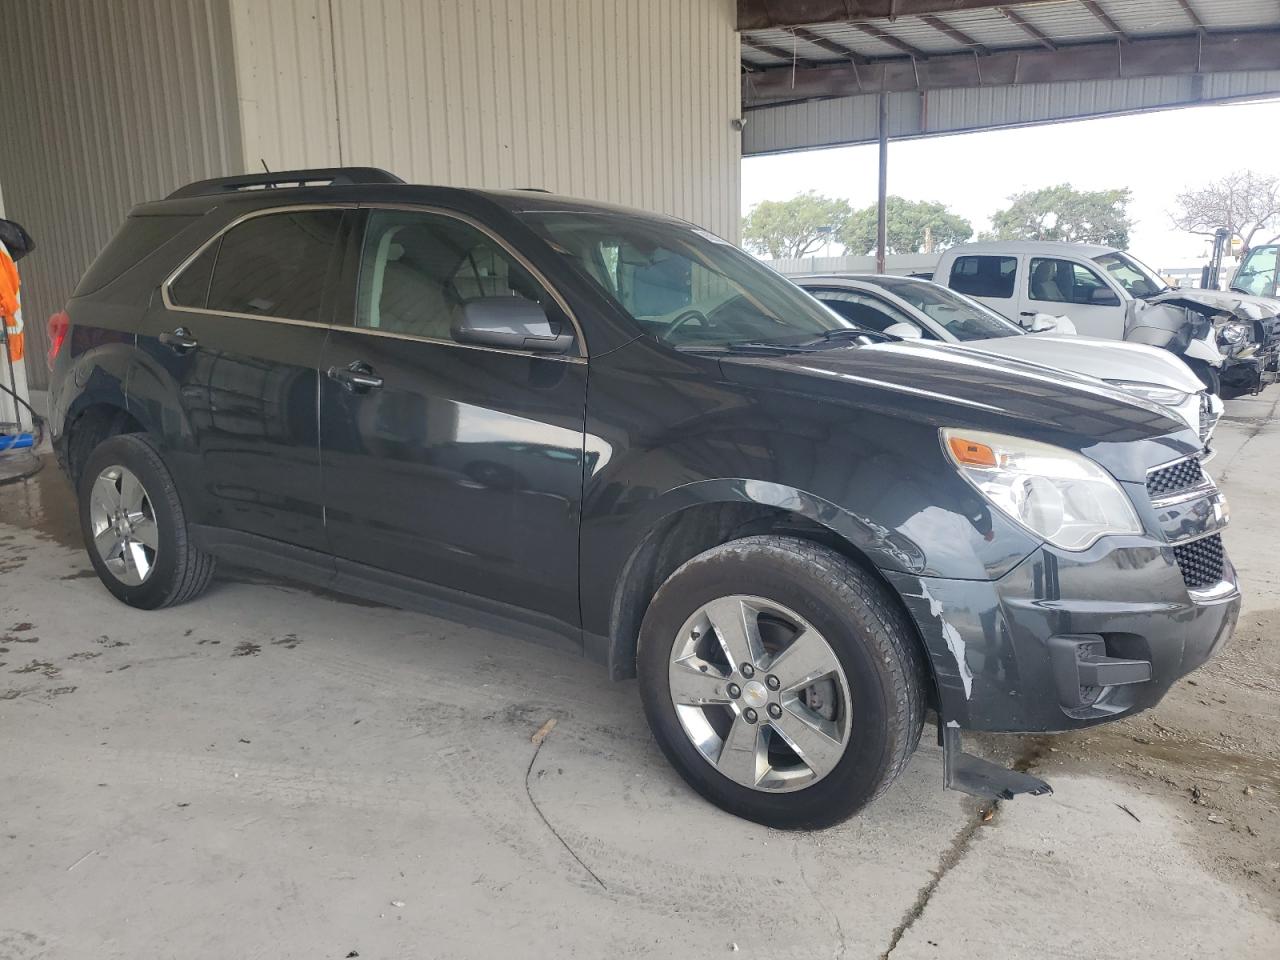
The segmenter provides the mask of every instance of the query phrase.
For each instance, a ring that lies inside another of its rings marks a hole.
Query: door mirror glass
[[[573,335],[564,331],[560,322],[553,322],[540,304],[519,296],[493,296],[469,300],[464,305],[452,331],[453,338],[456,342],[505,348],[546,352],[564,352],[573,342]]]
[[[908,340],[917,340],[922,339],[922,333],[915,325],[904,322],[896,322],[885,328],[883,332],[889,335]]]

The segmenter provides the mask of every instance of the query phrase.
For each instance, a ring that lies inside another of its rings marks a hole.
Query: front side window
[[[746,343],[792,344],[819,338],[833,329],[848,329],[848,324],[775,272],[732,245],[708,233],[680,223],[614,213],[583,211],[526,212],[522,218],[552,246],[576,272],[593,284],[650,335],[682,348],[723,347]]]
[[[830,309],[859,327],[880,332],[895,324],[904,323],[920,330],[920,324],[906,314],[876,297],[853,291],[838,289],[813,290],[815,296]],[[921,330],[922,335],[934,338],[930,332]]]
[[[935,283],[917,280],[883,278],[876,281],[879,286],[910,304],[944,328],[946,332],[959,341],[977,340],[1022,335],[1024,331],[992,310],[969,298]]]
[[[1017,261],[1016,257],[980,255],[958,256],[952,266],[948,286],[961,293],[971,296],[1007,299],[1014,296]]]
[[[1029,295],[1032,300],[1084,305],[1117,306],[1120,301],[1098,274],[1084,265],[1070,261],[1051,258],[1032,258],[1029,276]]]
[[[1095,262],[1104,269],[1114,282],[1135,299],[1141,299],[1158,295],[1169,288],[1162,278],[1154,271],[1137,260],[1123,253],[1117,251],[1093,258]]]
[[[374,210],[369,213],[362,250],[355,323],[358,327],[445,341],[454,341],[454,330],[468,301],[498,297],[521,297],[541,304],[549,318],[568,324],[559,305],[522,264],[486,234],[466,222],[441,214],[414,211]]]
[[[1241,264],[1231,285],[1233,290],[1258,296],[1273,297],[1277,295],[1277,263],[1280,246],[1269,245],[1255,248],[1247,254]]]
[[[289,210],[253,217],[230,229],[219,242],[208,287],[207,308],[214,311],[319,323],[322,292],[334,258],[342,210]],[[171,285],[171,291],[184,286],[187,271]]]

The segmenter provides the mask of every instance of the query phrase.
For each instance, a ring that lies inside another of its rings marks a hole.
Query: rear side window
[[[213,311],[319,322],[322,290],[336,250],[338,231],[342,216],[341,210],[282,211],[254,217],[227,231],[219,245],[208,289],[207,308]]]
[[[215,259],[220,245],[220,239],[207,247],[169,286],[170,300],[175,306],[197,308],[206,308],[210,283]]]
[[[104,287],[170,240],[195,220],[194,216],[130,216],[84,274],[74,292],[73,297],[84,296]]]
[[[970,255],[957,257],[952,266],[948,285],[958,292],[972,296],[1010,299],[1014,294],[1017,266],[1017,259],[1013,257]]]

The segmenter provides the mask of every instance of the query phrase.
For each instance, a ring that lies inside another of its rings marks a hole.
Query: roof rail
[[[169,194],[165,199],[175,199],[237,192],[242,190],[321,185],[378,184],[401,184],[404,180],[389,172],[375,167],[335,167],[245,174],[237,176],[209,179],[191,183]]]

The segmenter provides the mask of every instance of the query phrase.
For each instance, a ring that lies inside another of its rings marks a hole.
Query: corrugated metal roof
[[[963,33],[989,49],[1034,48],[1040,42],[1001,11],[1007,9],[1046,36],[1054,45],[1114,40],[1117,34],[1080,0],[1045,0],[1036,2],[937,14],[936,20]],[[874,60],[908,57],[909,53],[858,28],[861,22],[904,42],[928,56],[963,53],[973,49],[917,15],[888,19],[815,24],[803,29],[844,46],[858,56]],[[1196,24],[1177,0],[1098,0],[1099,7],[1131,38],[1195,33]],[[1191,0],[1192,8],[1209,31],[1255,28],[1280,25],[1280,0]],[[743,37],[789,52],[786,58],[774,56],[743,44],[743,62],[753,67],[781,66],[792,58],[817,62],[839,62],[839,54],[800,38],[785,28],[745,31]]]

